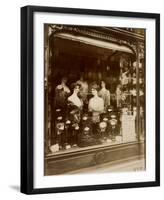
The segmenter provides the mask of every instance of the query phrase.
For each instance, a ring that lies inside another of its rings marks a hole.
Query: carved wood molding
[[[101,40],[107,41],[119,44],[119,45],[123,45],[127,46],[132,49],[135,53],[136,55],[137,50],[136,50],[138,46],[139,50],[140,54],[141,52],[141,57],[144,57],[144,40],[137,39],[137,37],[136,37],[135,41],[133,37],[133,41],[130,37],[128,39],[126,34],[126,36],[124,39],[120,37],[119,36],[117,32],[118,32],[118,27],[116,31],[113,29],[108,28],[108,33],[104,32],[103,29],[96,27],[96,29],[95,29],[91,27],[82,26],[60,25],[49,25],[49,36],[52,36],[56,34],[62,32],[75,34],[86,36],[91,38],[95,38]],[[133,33],[129,31],[129,34],[132,35]],[[123,30],[122,33],[123,36],[125,34]],[[136,34],[134,32],[134,38]],[[121,29],[119,29],[120,31],[121,33]],[[128,32],[127,30],[126,32]],[[115,33],[117,34],[114,34]]]

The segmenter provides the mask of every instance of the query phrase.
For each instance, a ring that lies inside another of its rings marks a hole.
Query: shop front
[[[46,24],[45,28],[45,112],[45,175],[50,175],[67,173],[71,171],[104,163],[132,159],[139,159],[145,157],[145,69],[145,34],[144,30],[134,30],[130,31],[124,28],[90,27],[56,25]],[[138,31],[143,31],[139,35]],[[147,168],[144,164],[143,169]]]

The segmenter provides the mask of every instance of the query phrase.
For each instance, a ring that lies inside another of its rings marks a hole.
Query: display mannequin
[[[98,94],[98,89],[99,89],[97,85],[93,85],[91,91],[93,96],[89,101],[89,103],[88,108],[91,113],[92,111],[92,119],[93,123],[95,123],[99,122],[100,119],[99,118],[100,114],[104,112],[104,102],[103,98],[99,97]]]
[[[101,81],[101,89],[98,94],[99,94],[100,98],[101,96],[104,101],[105,110],[109,105],[110,107],[110,91],[106,89],[106,83],[103,81]]]

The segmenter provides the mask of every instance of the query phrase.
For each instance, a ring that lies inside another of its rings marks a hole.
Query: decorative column
[[[140,56],[139,51],[139,44],[137,41],[136,50],[136,99],[137,109],[136,122],[136,126],[137,124],[136,129],[138,141],[140,141],[140,92],[139,77],[139,67],[140,59],[139,54]]]
[[[44,121],[45,125],[44,128],[44,133],[45,143],[44,141],[45,147],[45,154],[49,153],[49,148],[51,145],[51,108],[49,96],[51,88],[50,81],[51,72],[50,63],[50,54],[49,41],[49,37],[52,31],[48,24],[45,24],[44,27],[44,110],[45,116]]]

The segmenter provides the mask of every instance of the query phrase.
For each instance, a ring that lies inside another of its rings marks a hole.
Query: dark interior
[[[52,68],[52,81],[54,87],[60,83],[62,77],[67,77],[68,80],[67,85],[70,86],[74,82],[78,80],[81,76],[88,81],[88,83],[95,81],[98,82],[104,79],[107,84],[107,87],[111,93],[114,93],[119,80],[120,66],[119,60],[121,55],[125,54],[123,52],[115,51],[116,50],[107,49],[95,46],[82,43],[54,37],[54,41],[52,47],[51,46],[52,52],[51,62]],[[126,53],[126,56],[131,56]]]

